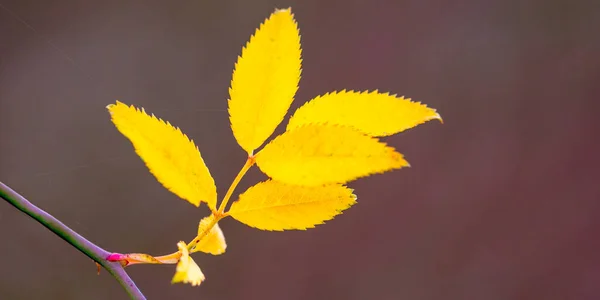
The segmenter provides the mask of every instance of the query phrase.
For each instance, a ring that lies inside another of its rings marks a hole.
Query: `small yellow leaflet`
[[[172,283],[179,283],[177,282],[189,283],[193,286],[198,286],[206,279],[200,268],[190,256],[185,242],[181,241],[177,245],[181,254],[179,261],[176,267],[176,273],[172,279]]]
[[[405,98],[376,91],[370,92],[345,91],[329,93],[315,98],[305,104],[296,111],[288,123],[287,130],[311,123],[325,123],[351,126],[371,136],[389,136],[434,119],[442,120],[436,110],[418,102],[413,102]]]
[[[272,178],[289,184],[306,185],[318,185],[332,183],[344,183],[362,177],[408,166],[408,162],[404,160],[403,156],[392,148],[372,137],[365,135],[351,127],[331,125],[308,124],[283,133],[268,144],[256,155],[256,162],[260,169]]]
[[[172,192],[196,206],[202,201],[206,202],[211,210],[215,210],[217,196],[215,183],[197,148],[192,140],[191,140],[177,128],[153,115],[146,114],[143,108],[140,110],[117,101],[116,103],[107,106],[113,122],[119,131],[130,140],[134,147],[136,152],[146,164],[150,171],[160,183]]]
[[[239,145],[249,154],[262,145],[280,123],[287,112],[297,90],[301,72],[301,51],[299,30],[290,8],[275,11],[260,27],[250,39],[237,61],[229,90],[230,98],[228,102],[231,126],[234,135]]]
[[[210,232],[197,244],[190,250],[190,253],[198,252],[199,251],[215,255],[219,255],[225,252],[227,247],[224,235],[217,222],[210,230]],[[215,216],[211,214],[211,215],[202,219],[199,224],[198,231],[198,235],[200,235],[206,231],[213,220],[214,220]]]
[[[338,184],[319,186],[305,186],[291,185],[276,181],[270,180],[256,184],[241,195],[238,201],[232,204],[229,214],[237,220],[249,226],[264,230],[278,231],[295,229],[300,230],[311,228],[333,218],[352,205],[356,203],[356,197],[349,188]]]

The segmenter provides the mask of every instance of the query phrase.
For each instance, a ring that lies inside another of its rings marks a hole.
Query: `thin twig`
[[[22,196],[0,181],[0,197],[4,199],[18,209],[31,217],[40,223],[77,249],[106,269],[121,285],[126,291],[132,299],[146,299],[145,297],[122,267],[119,262],[112,262],[105,260],[111,253],[91,242],[64,224],[54,217],[38,207],[34,205]]]

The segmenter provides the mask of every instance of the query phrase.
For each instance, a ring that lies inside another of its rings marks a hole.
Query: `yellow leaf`
[[[331,183],[343,183],[361,177],[409,166],[401,154],[385,144],[350,127],[331,125],[308,124],[286,132],[277,137],[264,147],[256,156],[256,163],[262,171],[274,179],[291,184],[304,185],[317,185]]]
[[[352,194],[352,190],[342,185],[336,184],[317,186],[307,186],[291,185],[276,181],[268,180],[251,187],[239,197],[238,201],[232,204],[229,214],[237,220],[249,226],[264,230],[273,230],[277,231],[295,229],[305,230],[332,219],[346,209],[356,203],[356,196]]]
[[[197,148],[192,140],[191,140],[177,128],[153,115],[146,114],[143,108],[140,110],[117,101],[116,103],[106,106],[112,116],[112,121],[120,132],[130,140],[134,147],[136,152],[146,164],[150,171],[162,185],[178,196],[197,206],[203,201],[207,203],[211,210],[215,210],[217,196],[215,183]]]
[[[261,145],[270,136],[286,114],[297,90],[301,72],[301,51],[299,30],[290,8],[275,11],[256,31],[242,51],[234,70],[230,89],[229,111],[233,134],[241,147],[250,154]]]
[[[225,252],[227,246],[225,240],[224,235],[217,222],[211,229],[209,233],[201,239],[199,243],[194,246],[190,251],[192,253],[199,251],[215,255],[221,254]],[[200,221],[198,231],[198,235],[200,235],[206,231],[214,219],[214,215],[211,214],[210,216],[204,218]]]
[[[190,256],[185,242],[179,242],[178,245],[179,250],[181,253],[181,257],[178,262],[176,268],[176,273],[172,279],[172,283],[179,283],[177,282],[189,283],[193,286],[197,286],[201,284],[201,282],[205,280],[205,277],[200,268]]]
[[[370,92],[345,91],[335,92],[319,96],[308,102],[298,109],[291,118],[286,129],[289,130],[310,123],[325,123],[351,126],[371,136],[389,136],[411,128],[430,120],[437,119],[441,121],[441,117],[436,110],[418,102],[413,102],[409,99],[376,91]]]

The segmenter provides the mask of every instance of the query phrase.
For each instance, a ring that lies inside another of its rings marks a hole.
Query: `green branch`
[[[36,206],[6,185],[0,182],[0,197],[4,199],[18,209],[31,217],[40,223],[67,242],[106,269],[121,285],[126,291],[132,299],[146,299],[126,272],[119,262],[111,262],[106,259],[111,253],[96,245],[77,233],[54,217]]]

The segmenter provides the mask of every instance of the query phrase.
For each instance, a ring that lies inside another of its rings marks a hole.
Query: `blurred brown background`
[[[160,186],[111,123],[104,107],[116,99],[143,107],[179,126],[197,142],[222,195],[246,158],[231,134],[225,106],[234,61],[252,32],[275,8],[292,6],[301,27],[305,70],[293,109],[318,94],[341,89],[377,89],[402,94],[437,108],[446,124],[432,122],[385,140],[405,154],[413,167],[353,182],[360,203],[328,224],[305,232],[274,233],[257,231],[229,219],[221,223],[230,247],[224,256],[194,255],[208,279],[200,288],[170,284],[174,266],[137,266],[127,269],[149,299],[469,299],[600,299],[600,159],[598,105],[600,70],[600,1],[421,1],[417,0],[327,1],[172,1],[146,0],[66,1],[0,0],[0,179],[99,245],[116,252],[172,253],[178,240],[190,240],[207,208],[195,209]],[[123,290],[105,271],[97,277],[93,262],[41,226],[0,200],[0,299],[127,299]],[[243,182],[238,193],[264,177],[255,169]]]

